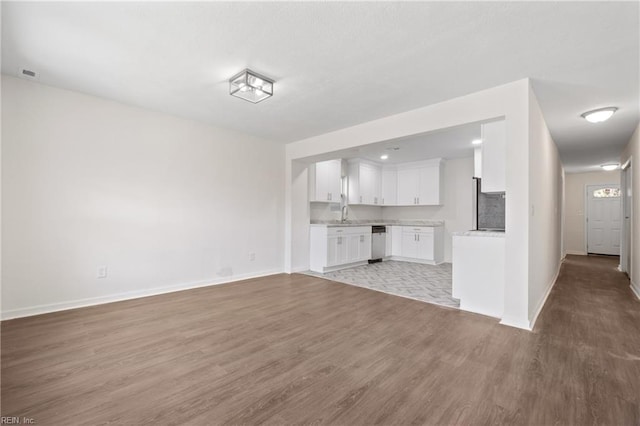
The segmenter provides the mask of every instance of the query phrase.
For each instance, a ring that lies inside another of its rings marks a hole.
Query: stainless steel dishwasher
[[[368,263],[380,262],[385,255],[386,251],[386,226],[378,226],[374,225],[372,228],[372,235],[371,242],[372,240],[371,258]]]

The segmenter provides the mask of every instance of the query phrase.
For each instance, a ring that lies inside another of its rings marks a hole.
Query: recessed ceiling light
[[[384,154],[380,156],[381,161],[382,160],[384,160],[388,159],[388,155],[386,154]]]
[[[472,142],[473,145],[478,145],[482,144],[482,139],[474,139]]]
[[[605,165],[601,165],[601,168],[605,170],[605,171],[609,171],[616,170],[619,166],[619,164],[607,164]]]
[[[618,107],[606,107],[608,108],[603,108],[586,112],[580,115],[588,121],[592,123],[596,123],[603,122],[607,120],[617,111]]]

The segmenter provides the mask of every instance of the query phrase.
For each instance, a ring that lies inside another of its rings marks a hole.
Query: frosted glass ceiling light
[[[614,107],[606,107],[608,108],[603,108],[583,113],[581,116],[591,123],[596,123],[603,122],[607,120],[616,112],[618,108]]]
[[[605,170],[606,171],[610,171],[615,170],[620,166],[617,164],[608,164],[606,165],[601,165],[601,168]]]
[[[233,96],[235,96],[253,103],[257,103],[272,96],[273,92],[274,81],[248,69],[246,69],[237,74],[229,80],[229,93]]]

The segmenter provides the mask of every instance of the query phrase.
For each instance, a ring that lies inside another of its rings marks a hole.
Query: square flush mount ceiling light
[[[273,92],[274,80],[272,80],[248,69],[246,69],[237,74],[229,80],[229,86],[230,94],[253,103],[257,103],[272,96]]]

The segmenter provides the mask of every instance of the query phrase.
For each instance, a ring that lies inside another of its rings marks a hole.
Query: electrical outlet
[[[97,269],[96,277],[99,279],[107,278],[108,272],[107,266],[105,265],[101,265],[103,266],[98,266]]]
[[[254,252],[250,252],[248,258],[249,256],[249,261],[255,261],[256,255]]]

